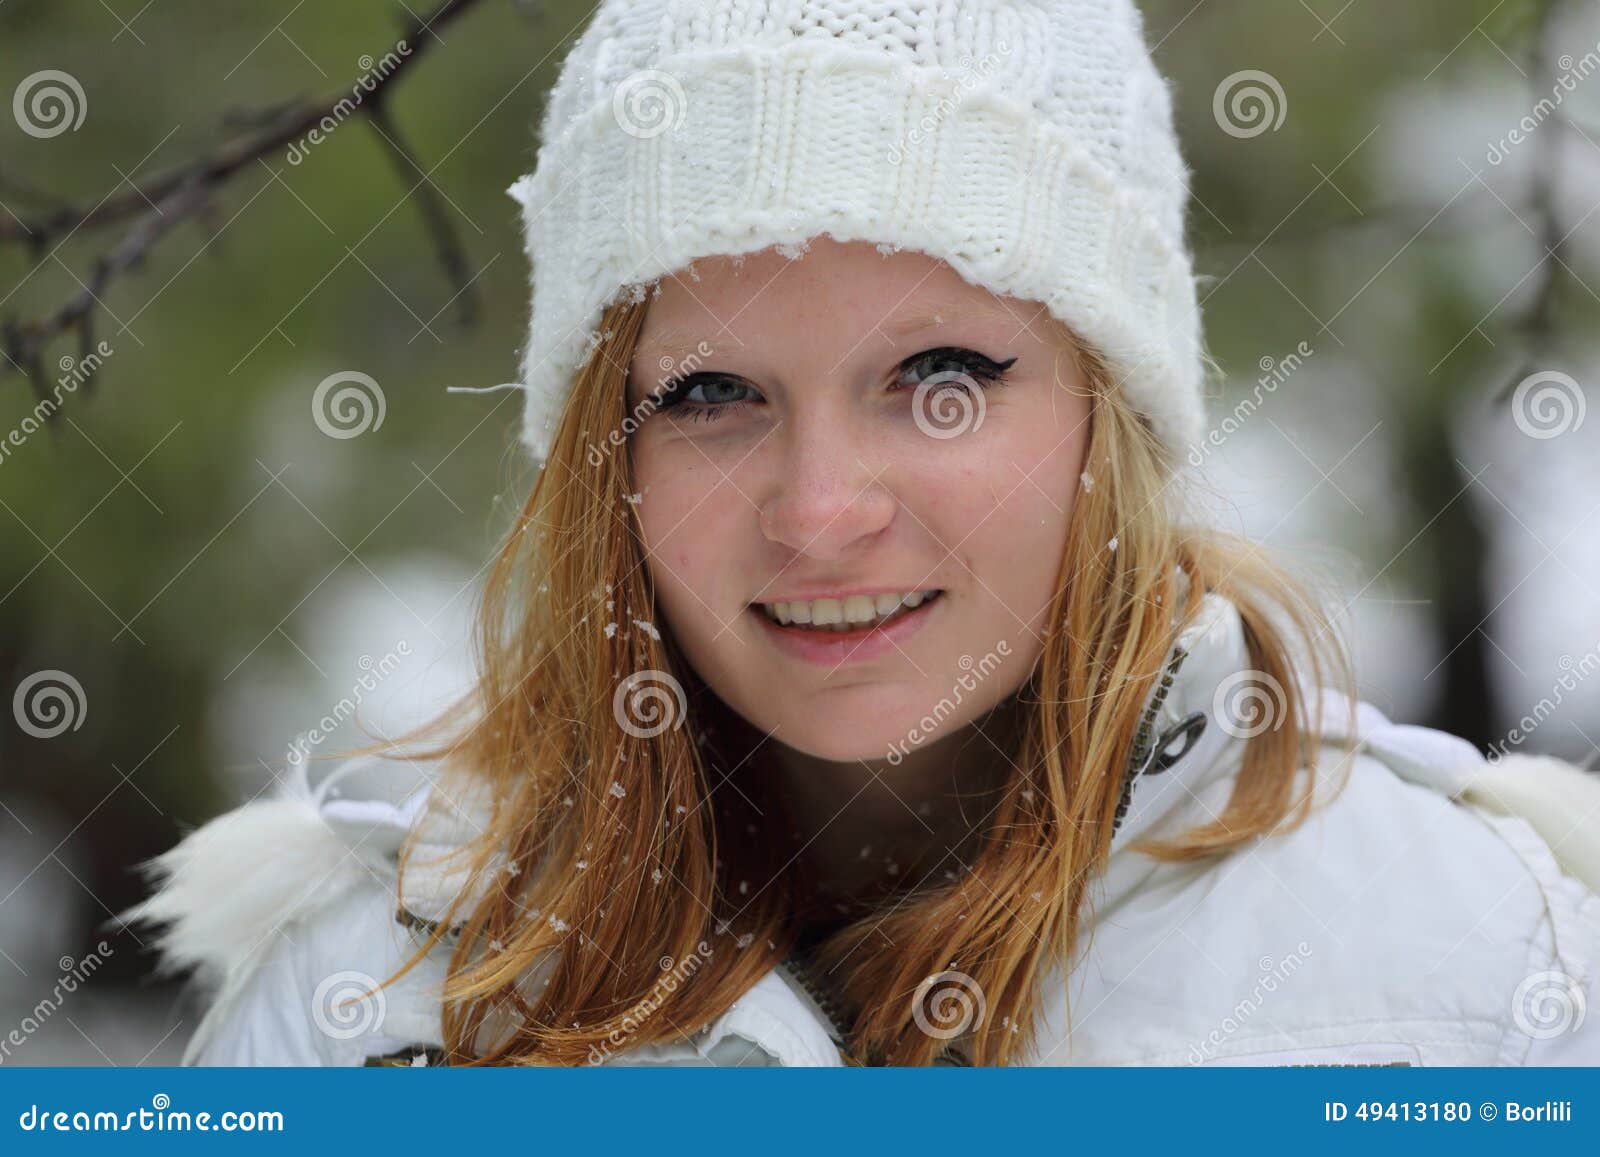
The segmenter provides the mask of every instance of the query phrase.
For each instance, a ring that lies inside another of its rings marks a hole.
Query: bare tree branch
[[[471,291],[472,276],[467,255],[445,209],[442,198],[401,137],[382,102],[378,100],[367,111],[368,119],[400,170],[403,179],[417,181],[415,193],[426,226],[434,239],[436,253],[454,288],[460,305],[460,322],[464,327],[476,318],[476,297]]]
[[[400,138],[384,107],[395,83],[410,71],[437,39],[435,31],[479,4],[482,0],[442,0],[428,16],[410,20],[384,59],[396,61],[393,67],[372,79],[355,101],[347,90],[318,101],[293,100],[265,109],[231,115],[224,123],[241,127],[239,133],[191,162],[143,178],[133,175],[128,188],[89,206],[62,203],[11,174],[0,173],[0,183],[38,202],[55,202],[51,208],[27,219],[0,220],[0,241],[26,244],[37,263],[51,256],[55,247],[76,234],[129,220],[133,223],[113,247],[96,261],[84,288],[43,319],[0,324],[0,375],[15,367],[31,379],[36,393],[43,399],[48,383],[43,367],[47,348],[56,338],[76,329],[81,350],[92,350],[93,317],[112,281],[142,261],[174,225],[205,217],[218,193],[248,165],[303,138],[327,121],[362,115],[370,121],[410,181],[426,173]],[[423,180],[417,190],[425,227],[433,234],[437,254],[460,300],[463,325],[476,316],[467,256],[440,205],[437,193]]]

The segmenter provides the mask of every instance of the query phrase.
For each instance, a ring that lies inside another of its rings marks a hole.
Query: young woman
[[[1600,789],[1578,769],[1525,757],[1489,764],[1464,741],[1391,722],[1351,697],[1345,662],[1321,605],[1249,547],[1184,516],[1187,453],[1203,434],[1198,306],[1182,229],[1187,177],[1135,8],[1122,0],[743,3],[621,0],[601,4],[552,93],[536,173],[517,184],[534,272],[524,439],[544,467],[491,569],[480,607],[478,684],[434,729],[356,755],[316,785],[299,765],[285,794],[215,819],[159,861],[164,885],[136,914],[167,923],[167,957],[221,985],[186,1059],[201,1064],[1600,1064],[1600,1024],[1585,1012],[1600,961]]]

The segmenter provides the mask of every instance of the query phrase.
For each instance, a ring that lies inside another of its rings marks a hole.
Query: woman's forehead
[[[945,324],[969,321],[1020,330],[1047,312],[1042,304],[1001,295],[969,283],[949,264],[912,249],[885,251],[869,242],[839,242],[824,236],[813,240],[803,252],[787,254],[771,248],[740,257],[718,256],[694,262],[692,268],[664,277],[649,302],[639,347],[652,355],[685,357],[709,341],[713,346],[737,345],[751,335],[790,330],[815,339],[819,322],[834,330],[878,331],[888,340]]]

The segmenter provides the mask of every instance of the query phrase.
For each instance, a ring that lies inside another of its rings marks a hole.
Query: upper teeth
[[[854,595],[841,599],[827,598],[809,601],[794,601],[760,604],[767,614],[784,624],[796,623],[820,626],[848,623],[869,623],[892,614],[902,605],[913,608],[937,593],[937,589],[907,593],[887,592],[874,595]]]

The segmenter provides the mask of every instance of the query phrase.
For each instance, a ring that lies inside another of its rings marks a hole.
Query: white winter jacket
[[[1317,772],[1319,804],[1305,824],[1204,863],[1162,864],[1127,849],[1140,835],[1170,835],[1221,814],[1233,786],[1247,729],[1231,693],[1248,664],[1238,612],[1214,595],[1177,641],[1167,679],[1146,706],[1155,742],[1138,755],[1107,870],[1091,887],[1090,938],[1064,983],[1059,970],[1046,989],[1030,1063],[1044,1065],[1600,1065],[1600,991],[1600,779],[1556,760],[1516,756],[1488,763],[1468,743],[1439,732],[1394,724],[1362,703],[1346,787],[1334,794],[1342,751],[1332,733]],[[407,868],[405,895],[396,903],[394,856],[428,796],[427,769],[357,758],[320,783],[238,808],[196,831],[158,862],[164,885],[131,915],[169,925],[161,943],[170,964],[193,967],[218,990],[183,1059],[201,1065],[346,1065],[429,1062],[441,1040],[438,993],[450,950],[445,943],[395,986],[350,1004],[409,957],[420,925],[441,914],[453,887],[448,876]],[[777,966],[712,1024],[687,1039],[617,1051],[607,1064],[840,1065],[836,1030],[788,966]],[[444,846],[471,834],[470,815],[428,835]]]

